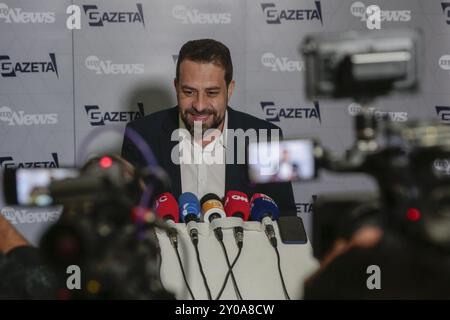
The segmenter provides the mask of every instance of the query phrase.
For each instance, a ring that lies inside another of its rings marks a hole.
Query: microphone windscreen
[[[218,200],[220,203],[221,201],[220,197],[213,193],[209,193],[207,194],[206,194],[201,198],[200,203],[202,206],[206,201],[213,200]]]
[[[224,208],[227,216],[230,217],[234,216],[236,214],[241,214],[244,221],[246,221],[249,219],[250,211],[250,205],[249,200],[246,194],[239,191],[231,190],[226,193],[224,205]]]
[[[254,221],[261,221],[266,216],[270,216],[272,220],[277,220],[279,217],[279,209],[274,200],[265,194],[257,193],[252,196],[250,205],[251,207],[251,219]]]
[[[213,214],[218,215],[222,218],[225,218],[226,216],[223,205],[220,198],[215,194],[211,193],[209,193],[202,197],[202,198],[200,202],[203,215],[204,215],[204,221],[206,222],[210,222],[210,218]]]
[[[171,193],[167,192],[164,193],[160,195],[159,195],[156,201],[155,210],[156,214],[161,218],[166,219],[171,219],[176,223],[180,222],[179,221],[179,209],[178,204],[175,198]]]
[[[192,193],[190,192],[185,192],[179,196],[178,202],[179,206],[179,212],[180,220],[185,223],[185,217],[188,215],[194,215],[199,219],[201,215],[199,199]]]

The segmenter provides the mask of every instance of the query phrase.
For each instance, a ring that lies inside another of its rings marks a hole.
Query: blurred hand
[[[30,245],[28,241],[16,230],[2,214],[0,214],[0,253],[6,253],[15,248],[21,246],[26,246]]]
[[[328,252],[320,263],[319,270],[314,273],[314,274],[305,280],[305,285],[307,285],[311,282],[333,261],[339,256],[345,253],[351,249],[355,247],[368,248],[375,246],[381,239],[383,235],[382,231],[380,228],[373,226],[364,226],[356,231],[351,239],[347,240],[340,238],[336,240],[332,249]]]

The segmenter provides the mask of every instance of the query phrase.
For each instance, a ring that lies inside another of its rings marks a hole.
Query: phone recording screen
[[[276,142],[250,143],[249,148],[249,172],[250,180],[257,183],[267,183],[289,181],[307,181],[315,178],[316,174],[314,152],[314,141],[309,139],[300,139],[296,140],[287,140]]]
[[[50,205],[52,201],[51,197],[50,197],[48,188],[51,182],[55,180],[60,180],[72,177],[77,177],[79,174],[77,169],[61,168],[54,168],[46,169],[37,168],[35,169],[17,169],[16,174],[17,202],[21,205],[32,205],[43,206]]]

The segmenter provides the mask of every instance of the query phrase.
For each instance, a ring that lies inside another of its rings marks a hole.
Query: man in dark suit
[[[249,182],[247,178],[247,151],[248,139],[244,139],[244,145],[237,143],[230,134],[233,130],[256,133],[257,140],[263,130],[268,131],[269,140],[274,129],[282,137],[281,129],[273,124],[229,107],[228,102],[233,92],[235,83],[232,77],[233,69],[230,53],[227,47],[218,41],[207,39],[188,41],[180,50],[174,83],[177,94],[178,106],[149,115],[128,124],[122,148],[122,156],[135,166],[148,166],[148,158],[144,157],[141,148],[136,147],[136,142],[129,138],[130,133],[137,133],[151,149],[158,163],[169,175],[172,185],[170,190],[177,198],[182,192],[191,191],[200,198],[206,193],[211,192],[223,197],[227,190],[238,190],[244,192],[250,197],[255,193],[263,193],[273,198],[279,207],[281,215],[297,215],[291,182],[274,184],[256,185]],[[194,145],[194,153],[198,151],[203,158],[208,154],[225,161],[211,163],[187,163],[180,160],[182,152],[191,152]],[[189,139],[177,140],[178,135],[173,132],[188,132],[188,138],[194,137],[194,144]],[[230,152],[235,155],[233,161],[229,161]],[[240,156],[244,163],[237,161]],[[221,158],[222,153],[226,156]]]

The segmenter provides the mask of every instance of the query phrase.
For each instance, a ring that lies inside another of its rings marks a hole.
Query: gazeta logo
[[[145,23],[143,11],[142,4],[138,3],[136,5],[136,11],[100,11],[97,5],[82,5],[85,14],[87,17],[89,26],[94,27],[102,27],[108,24],[134,23],[141,23],[145,28]]]
[[[52,153],[51,154],[52,160],[36,161],[16,162],[12,156],[4,156],[0,157],[0,168],[59,168],[59,160],[58,155],[56,152]]]
[[[267,24],[279,24],[287,22],[298,21],[312,21],[317,20],[323,25],[321,1],[314,1],[314,8],[301,8],[303,9],[293,8],[286,9],[284,8],[280,9],[276,3],[261,3],[261,7],[264,15],[265,15]]]
[[[36,73],[47,73],[54,72],[59,79],[57,64],[56,63],[56,58],[54,53],[49,53],[49,61],[13,61],[9,55],[0,55],[0,73],[2,77],[16,77],[21,74]]]
[[[321,124],[321,116],[319,102],[314,100],[313,107],[302,107],[298,106],[292,107],[279,107],[272,101],[261,101],[260,105],[262,109],[265,113],[265,120],[273,122],[280,122],[281,119],[317,119]]]

